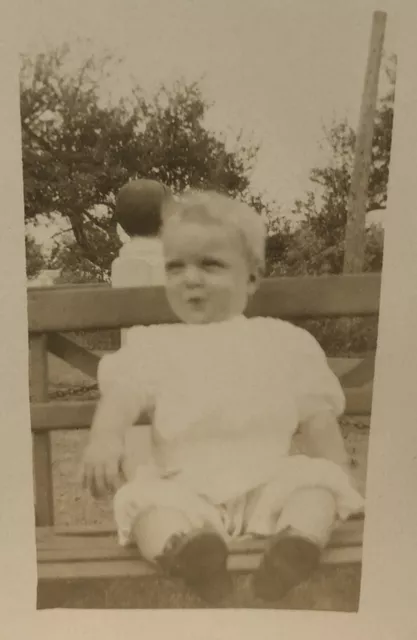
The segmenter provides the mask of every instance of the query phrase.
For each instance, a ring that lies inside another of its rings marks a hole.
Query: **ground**
[[[45,583],[38,590],[38,608],[62,607],[67,608],[130,608],[159,609],[204,607],[203,603],[179,585],[166,580],[147,578],[88,582],[70,581],[66,583]],[[111,501],[94,501],[81,490],[78,475],[78,465],[87,436],[86,432],[54,432],[52,439],[54,491],[56,523],[60,525],[73,524],[112,523]],[[301,586],[279,603],[275,608],[314,610],[357,611],[359,603],[360,583],[360,568],[356,566],[347,567],[324,567],[306,584]],[[342,427],[346,445],[351,457],[353,474],[361,491],[365,494],[366,469],[369,429],[369,421],[366,417],[342,420]],[[51,396],[64,399],[94,397],[96,393],[89,380],[54,359],[50,366]],[[264,604],[253,599],[250,591],[247,577],[237,577],[233,598],[223,606],[229,607],[262,608]]]

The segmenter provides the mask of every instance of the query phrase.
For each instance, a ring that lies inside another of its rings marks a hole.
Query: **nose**
[[[188,265],[184,272],[184,282],[187,287],[192,288],[200,286],[202,283],[202,275],[200,270],[197,266],[193,265]]]

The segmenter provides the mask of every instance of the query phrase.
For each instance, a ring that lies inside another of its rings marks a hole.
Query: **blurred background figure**
[[[159,236],[161,224],[161,212],[162,206],[166,199],[172,197],[169,189],[164,185],[156,181],[147,179],[138,179],[129,182],[120,189],[116,199],[116,217],[119,228],[119,236],[124,243],[117,258],[113,262],[111,270],[111,283],[113,287],[142,287],[163,285],[165,280],[164,264],[162,246]],[[150,429],[141,426],[131,428],[127,435],[124,473],[129,478],[136,468],[139,462],[147,460],[150,454]],[[121,329],[121,345],[125,342],[127,329]]]
[[[112,264],[111,275],[112,287],[134,287],[163,285],[164,281],[164,268],[162,250],[159,234],[161,223],[161,210],[163,202],[172,196],[169,189],[157,181],[145,179],[138,179],[128,183],[119,191],[116,201],[116,217],[118,224],[122,231],[119,235],[125,242],[120,250],[119,255]]]

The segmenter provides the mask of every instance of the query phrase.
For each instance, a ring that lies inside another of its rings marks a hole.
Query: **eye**
[[[204,258],[201,262],[202,267],[205,269],[211,270],[222,269],[226,267],[226,264],[222,261],[218,259],[212,258]]]
[[[177,272],[183,268],[183,264],[184,263],[179,260],[171,260],[173,261],[168,261],[165,265],[165,270],[169,273]]]

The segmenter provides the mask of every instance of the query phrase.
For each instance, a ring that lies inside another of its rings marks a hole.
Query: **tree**
[[[116,256],[121,244],[117,233],[110,233],[96,226],[89,220],[84,223],[84,232],[89,244],[94,250],[94,261],[89,258],[71,234],[62,234],[62,240],[56,243],[52,250],[49,260],[49,267],[57,270],[61,273],[56,284],[84,282],[109,282],[109,272],[112,261]]]
[[[293,212],[304,219],[295,233],[283,259],[286,271],[293,274],[306,273],[314,274],[333,273],[341,273],[343,266],[345,233],[347,216],[347,206],[353,163],[355,143],[355,132],[346,120],[325,129],[325,143],[330,153],[330,162],[327,166],[313,168],[309,176],[313,187],[304,198],[296,201]],[[368,188],[367,211],[386,207],[394,107],[395,67],[395,60],[392,56],[388,61],[385,69],[390,86],[387,93],[380,101],[375,120],[374,129],[371,169]],[[377,227],[372,226],[366,230],[367,238],[365,270],[380,270],[382,266],[383,234]],[[276,264],[275,271],[282,269],[282,264]]]
[[[42,270],[45,266],[45,261],[43,256],[41,247],[30,234],[26,233],[25,236],[26,267],[27,278],[35,278]]]
[[[272,274],[297,275],[307,274],[314,275],[340,273],[343,267],[345,232],[347,213],[347,205],[355,147],[355,133],[346,120],[325,129],[325,143],[330,153],[330,161],[327,166],[314,168],[309,175],[313,188],[308,191],[304,198],[295,202],[294,213],[302,217],[302,221],[294,231],[280,260],[273,264]],[[379,104],[375,120],[371,171],[369,181],[367,211],[386,206],[394,108],[395,60],[390,58],[386,70],[390,88]],[[315,321],[308,320],[300,323],[317,338],[328,355],[343,356],[375,350],[378,330],[378,319],[341,318]],[[365,270],[377,272],[382,269],[383,243],[383,229],[372,224],[366,231]]]
[[[224,136],[212,133],[205,127],[205,117],[211,105],[205,100],[197,83],[175,82],[171,88],[162,85],[153,98],[147,99],[138,86],[132,86],[131,95],[120,99],[104,98],[105,86],[117,70],[117,63],[111,55],[100,58],[89,56],[81,66],[71,68],[70,47],[64,46],[33,58],[23,57],[20,76],[25,212],[26,221],[36,221],[40,214],[59,214],[68,221],[70,232],[53,252],[51,266],[61,268],[71,277],[86,279],[106,279],[111,264],[120,246],[114,218],[114,195],[130,178],[149,177],[159,179],[178,193],[188,188],[213,188],[247,200],[255,199],[258,211],[263,209],[262,199],[250,195],[250,176],[259,147],[243,145],[241,136],[237,137],[233,150],[229,150]]]

